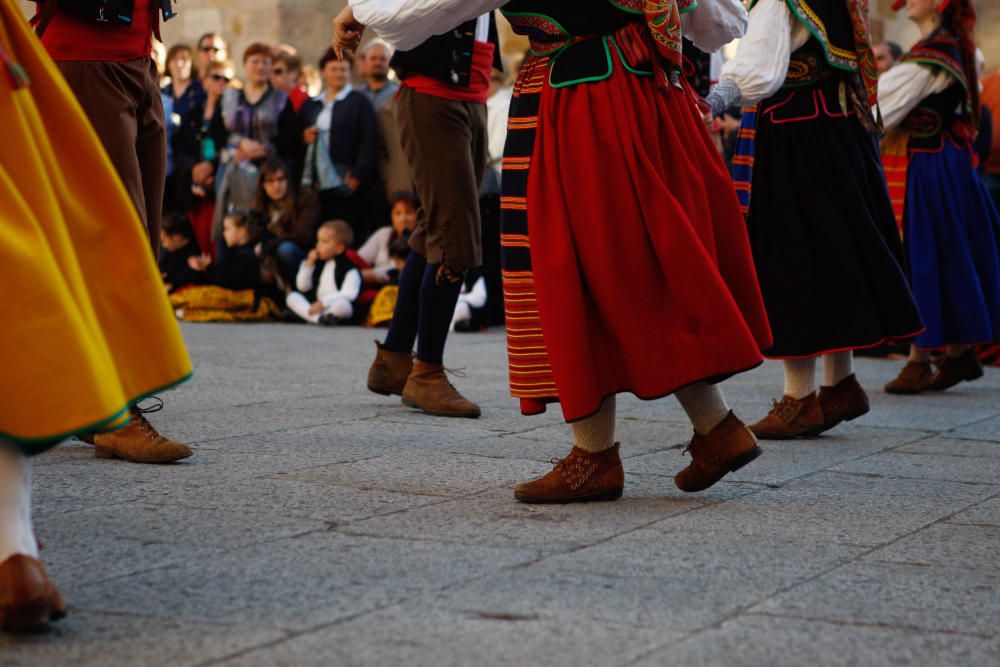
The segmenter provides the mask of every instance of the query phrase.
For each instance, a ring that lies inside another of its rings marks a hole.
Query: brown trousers
[[[410,166],[410,170],[421,205],[417,225],[410,239],[410,247],[425,256],[429,264],[443,264],[457,275],[482,264],[482,232],[479,207],[479,186],[482,181],[488,157],[486,108],[484,104],[446,100],[417,92],[403,85],[395,102],[401,142]]]
[[[161,211],[165,184],[166,154],[165,117],[159,90],[159,79],[154,62],[150,57],[123,62],[87,61],[58,61],[57,65],[94,128],[148,232],[154,256],[159,254]]]

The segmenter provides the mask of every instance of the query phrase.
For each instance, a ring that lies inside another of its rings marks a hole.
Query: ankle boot
[[[974,350],[969,348],[956,357],[946,356],[939,362],[937,371],[934,375],[928,388],[933,391],[943,391],[963,381],[971,381],[982,377],[984,373],[983,368]]]
[[[0,564],[0,630],[11,632],[25,632],[38,630],[47,623],[66,617],[66,606],[63,599],[38,560],[21,554],[15,554]]]
[[[856,376],[852,374],[835,385],[828,387],[824,386],[820,388],[819,398],[823,419],[823,431],[828,430],[845,421],[850,421],[862,416],[870,411],[870,405],[868,397],[858,382]]]
[[[908,361],[896,378],[885,385],[884,389],[887,393],[907,395],[917,394],[929,389],[934,377],[930,362]]]
[[[772,410],[765,418],[754,424],[750,428],[757,437],[763,439],[791,439],[803,437],[810,437],[818,434],[824,430],[823,414],[817,396],[815,392],[801,399],[796,399],[785,394],[780,401],[772,401]]]
[[[743,424],[731,411],[728,416],[708,434],[703,436],[696,433],[685,451],[691,453],[692,463],[675,477],[675,484],[682,492],[695,492],[705,490],[717,482],[728,473],[738,470],[758,457],[763,453],[752,431]]]
[[[187,445],[163,436],[150,424],[144,415],[162,410],[163,404],[159,399],[153,399],[158,402],[151,407],[143,408],[137,405],[130,408],[130,422],[119,430],[107,433],[100,433],[93,436],[96,458],[121,459],[135,463],[161,464],[174,462],[192,456],[193,452]]]
[[[402,392],[402,401],[404,405],[417,408],[428,414],[447,417],[478,418],[481,414],[480,407],[466,399],[455,389],[446,376],[444,366],[437,364],[429,364],[416,359],[411,372]]]
[[[402,395],[405,385],[413,367],[413,353],[398,353],[384,349],[379,342],[375,341],[377,348],[377,353],[368,375],[368,387],[370,391],[382,395]]]
[[[515,486],[514,493],[516,500],[527,503],[561,504],[577,502],[617,500],[623,493],[624,475],[619,453],[619,443],[610,448],[598,453],[591,453],[574,446],[568,456],[562,459],[553,459],[554,468],[544,476]]]

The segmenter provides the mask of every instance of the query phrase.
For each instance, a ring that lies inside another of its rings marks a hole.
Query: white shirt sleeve
[[[313,287],[312,275],[314,267],[308,265],[306,261],[301,261],[299,269],[296,278],[296,289],[301,292],[309,292]]]
[[[414,48],[430,37],[447,32],[465,22],[476,18],[505,4],[508,0],[348,0],[356,19],[373,30],[384,40],[398,49],[406,50]]]
[[[471,290],[467,292],[463,291],[459,297],[459,301],[467,304],[472,308],[482,308],[486,305],[487,297],[486,283],[484,277],[480,276],[474,284]]]
[[[885,129],[891,129],[899,125],[916,106],[929,95],[945,91],[952,82],[951,76],[942,70],[936,74],[931,68],[911,62],[904,62],[895,66],[880,76],[878,83],[878,101]]]
[[[775,94],[782,86],[786,77],[791,54],[806,43],[810,36],[808,28],[794,17],[785,0],[761,0],[750,13],[748,28],[738,47],[736,56],[723,66],[719,82],[730,81],[737,85],[741,93],[740,106],[755,104]]]
[[[689,39],[701,50],[707,53],[713,53],[736,38],[743,36],[747,29],[748,20],[747,11],[739,0],[699,0],[695,8],[683,14],[681,18],[683,35]]]
[[[388,257],[387,247],[393,231],[392,226],[384,226],[373,233],[357,251],[359,257],[369,264],[371,268],[378,268],[381,251],[385,248],[386,250],[384,254]]]

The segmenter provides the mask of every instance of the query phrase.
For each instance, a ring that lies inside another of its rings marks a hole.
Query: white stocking
[[[676,391],[675,395],[691,422],[696,432],[702,435],[707,435],[728,416],[730,410],[720,389],[717,385],[711,385],[705,382],[698,382]]]
[[[30,461],[12,444],[0,438],[0,564],[18,553],[38,559],[38,548],[31,521],[31,494]]]
[[[802,399],[815,391],[815,357],[800,359],[789,359],[783,360],[785,383],[784,394],[796,399]]]
[[[847,351],[827,354],[823,356],[824,375],[823,386],[831,387],[836,385],[854,373],[853,360],[853,351]]]
[[[571,424],[573,432],[575,446],[591,453],[598,453],[606,450],[613,446],[614,442],[616,407],[616,397],[612,395],[604,400],[597,413],[587,418]]]

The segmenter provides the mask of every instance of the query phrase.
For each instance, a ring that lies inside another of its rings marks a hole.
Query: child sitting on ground
[[[351,246],[354,234],[349,224],[341,220],[324,222],[318,229],[316,246],[301,264],[296,279],[296,291],[289,293],[286,300],[287,307],[299,317],[307,322],[329,326],[349,322],[354,314],[354,304],[361,292],[362,276],[356,265],[344,254]]]
[[[187,285],[200,283],[203,279],[203,275],[189,266],[188,260],[201,254],[198,244],[195,240],[193,226],[185,213],[177,213],[167,217],[163,220],[160,234],[161,246],[158,261],[158,265],[168,293]]]
[[[208,254],[188,258],[190,268],[202,274],[201,283],[233,290],[257,289],[260,285],[260,260],[256,255],[254,246],[255,232],[253,220],[248,213],[236,212],[225,215],[223,222],[223,233],[226,249],[222,257],[214,263]]]

